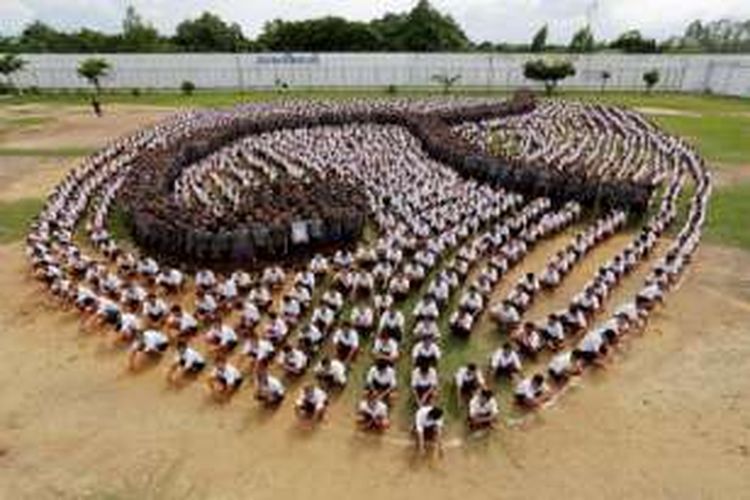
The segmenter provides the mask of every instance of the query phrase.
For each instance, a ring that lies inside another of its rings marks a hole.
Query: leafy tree
[[[442,14],[433,7],[428,0],[419,0],[416,6],[409,12],[405,14],[386,14],[383,18],[374,21],[370,24],[379,34],[384,41],[386,50],[423,52],[446,51],[462,51],[470,48],[470,42],[461,28],[451,16]]]
[[[607,70],[602,70],[600,74],[601,82],[601,92],[604,92],[606,84],[611,77],[611,73]]]
[[[629,30],[622,34],[614,41],[610,44],[610,48],[621,50],[626,53],[653,53],[658,52],[658,47],[655,39],[644,39],[639,30]]]
[[[282,51],[310,51],[314,52],[331,51],[374,51],[381,50],[384,42],[378,32],[366,23],[358,22],[351,22],[339,17],[324,17],[317,19],[291,22],[276,20],[266,24],[258,40],[259,45],[267,50]]]
[[[247,42],[239,25],[235,23],[228,25],[220,17],[205,11],[201,16],[193,20],[186,20],[177,25],[174,41],[178,48],[188,52],[236,52],[241,50],[246,46]]]
[[[196,88],[196,86],[192,81],[186,80],[181,83],[181,90],[184,95],[188,96],[192,95]]]
[[[656,86],[660,79],[660,74],[657,69],[653,69],[644,73],[642,78],[646,86],[647,93],[650,93],[652,89]]]
[[[570,52],[579,53],[593,52],[595,45],[593,34],[589,26],[586,26],[575,33],[572,38],[569,47]]]
[[[570,61],[560,61],[548,62],[542,59],[527,61],[524,65],[524,74],[525,78],[543,82],[548,96],[552,94],[560,81],[570,76],[574,76],[576,72],[575,68]]]
[[[537,31],[532,40],[530,48],[530,52],[542,52],[545,50],[547,41],[548,33],[548,27],[545,23],[545,25]]]
[[[77,69],[78,75],[87,80],[95,88],[95,92],[91,98],[91,102],[94,112],[97,116],[101,116],[101,105],[98,99],[98,96],[101,90],[101,79],[107,75],[111,67],[109,62],[102,58],[88,58],[81,62]]]
[[[154,52],[159,50],[162,46],[162,41],[157,30],[151,24],[145,23],[132,5],[127,7],[126,14],[122,24],[122,38],[120,48],[121,51],[130,52]]]
[[[0,74],[2,74],[5,79],[9,89],[14,89],[14,83],[12,78],[13,74],[23,69],[28,62],[14,54],[4,54],[0,59]]]
[[[446,73],[439,74],[432,75],[432,80],[436,82],[442,86],[444,94],[449,94],[453,86],[461,79],[461,75],[459,74],[450,75]]]

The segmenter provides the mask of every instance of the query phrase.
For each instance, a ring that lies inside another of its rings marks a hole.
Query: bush
[[[524,65],[524,77],[528,79],[544,82],[547,95],[551,95],[557,86],[559,81],[576,74],[575,68],[569,60],[548,62],[542,59],[527,61]]]
[[[187,80],[182,82],[181,87],[180,87],[183,94],[188,96],[192,95],[196,88],[195,84],[191,81]]]
[[[132,88],[130,92],[133,97],[140,97],[141,93],[141,89],[136,87],[137,88]]]
[[[30,86],[27,90],[28,93],[36,96],[41,95],[41,89],[37,86]]]
[[[17,91],[16,87],[10,83],[2,82],[0,82],[0,95],[15,94]]]
[[[660,77],[660,73],[657,69],[653,69],[648,71],[643,74],[643,80],[646,85],[647,92],[650,92],[653,88],[659,81]]]
[[[398,90],[396,86],[397,85],[389,84],[386,89],[386,93],[390,95],[395,95],[397,92]]]

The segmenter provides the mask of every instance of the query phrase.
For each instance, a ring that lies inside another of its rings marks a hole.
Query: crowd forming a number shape
[[[651,216],[615,208],[601,211],[537,272],[524,274],[503,299],[492,294],[509,270],[530,253],[537,242],[572,226],[592,209],[575,201],[526,196],[468,177],[431,157],[408,129],[398,124],[357,122],[284,128],[241,137],[186,165],[169,183],[170,204],[207,217],[196,222],[262,220],[266,217],[289,222],[290,242],[306,243],[314,233],[331,229],[296,223],[322,213],[365,214],[375,235],[285,264],[267,261],[252,269],[186,268],[116,240],[108,230],[114,205],[133,188],[132,179],[156,174],[138,171],[137,154],[189,138],[194,131],[224,126],[232,115],[263,116],[293,112],[314,120],[316,113],[357,110],[442,111],[486,103],[468,100],[402,100],[247,105],[228,112],[189,112],[116,141],[83,162],[55,187],[27,237],[27,250],[35,275],[64,306],[79,310],[87,327],[106,332],[116,344],[128,345],[131,370],[172,350],[175,357],[168,370],[170,384],[203,376],[215,398],[228,400],[249,377],[257,401],[273,409],[284,401],[290,380],[312,373],[293,403],[297,414],[308,423],[323,418],[332,393],[350,385],[350,368],[356,362],[367,364],[356,420],[365,430],[387,430],[395,397],[411,397],[414,402],[414,429],[420,449],[428,442],[439,443],[444,421],[439,380],[453,378],[471,429],[493,427],[501,411],[491,386],[495,377],[510,377],[517,405],[536,408],[572,377],[602,362],[626,334],[643,329],[652,311],[676,283],[698,244],[711,188],[710,175],[700,157],[682,140],[666,135],[634,112],[610,107],[550,101],[523,113],[465,121],[452,125],[453,134],[485,153],[499,147],[512,162],[596,180],[636,180],[662,189]],[[641,217],[645,221],[628,245],[598,269],[565,307],[537,323],[525,319],[525,312],[540,295],[554,290],[593,248]],[[445,335],[469,338],[480,316],[487,313],[500,333],[496,350],[450,374],[439,372]],[[617,306],[609,319],[599,315],[613,290],[661,244],[668,245],[634,298]],[[663,238],[678,217],[677,200],[688,180],[695,186],[683,225],[672,239]],[[410,360],[409,395],[397,395],[401,356]],[[545,349],[554,353],[544,371],[529,371],[526,365]],[[299,198],[268,189],[274,183],[303,197]],[[343,238],[345,226],[331,238]]]

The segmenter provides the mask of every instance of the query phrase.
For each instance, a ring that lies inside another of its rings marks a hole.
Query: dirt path
[[[0,289],[4,298],[0,308],[0,349],[5,358],[0,368],[0,492],[2,498],[104,497],[113,498],[334,498],[346,496],[374,498],[412,498],[418,495],[437,498],[488,497],[531,498],[569,496],[634,498],[741,498],[750,486],[750,337],[746,334],[750,312],[750,255],[713,247],[703,248],[681,287],[644,336],[629,343],[609,370],[586,377],[553,407],[528,420],[521,428],[503,428],[492,437],[449,448],[443,460],[419,460],[397,435],[378,439],[361,436],[353,430],[348,408],[335,407],[328,422],[315,432],[303,432],[295,425],[288,405],[272,416],[259,412],[247,391],[224,407],[209,402],[200,386],[170,391],[163,382],[164,364],[139,375],[126,375],[124,353],[110,350],[102,339],[80,333],[74,315],[57,311],[28,279],[19,245],[0,247]]]

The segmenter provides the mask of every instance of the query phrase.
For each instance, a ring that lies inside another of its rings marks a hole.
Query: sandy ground
[[[211,403],[202,387],[196,385],[177,390],[166,388],[163,363],[135,376],[126,372],[124,353],[110,349],[103,339],[81,332],[74,314],[59,312],[29,279],[19,245],[1,247],[0,351],[4,354],[0,372],[0,498],[279,498],[363,496],[370,498],[407,498],[422,494],[438,498],[466,496],[525,498],[572,496],[579,498],[742,498],[750,487],[750,337],[746,334],[750,313],[750,255],[716,247],[703,247],[681,286],[643,336],[630,342],[607,370],[586,376],[554,405],[516,427],[504,426],[493,435],[449,446],[443,459],[418,459],[398,431],[380,438],[364,436],[352,429],[351,410],[345,404],[334,404],[328,421],[315,431],[302,431],[294,421],[289,403],[273,415],[260,412],[246,390],[227,405]]]
[[[635,109],[636,111],[647,115],[666,116],[700,117],[701,114],[693,112],[671,108],[655,107],[636,107]]]
[[[16,116],[20,114],[48,119],[42,126],[18,127],[14,130],[8,131],[0,137],[0,147],[5,148],[41,149],[62,147],[91,148],[101,147],[109,140],[167,116],[174,112],[166,108],[118,105],[113,104],[105,106],[103,117],[99,118],[94,115],[89,108],[80,106],[65,106],[33,105],[0,107],[0,118],[7,116]]]
[[[165,362],[137,374],[127,373],[124,353],[111,347],[103,338],[80,330],[76,314],[61,311],[30,278],[20,243],[0,247],[0,452],[0,498],[231,498],[273,499],[362,497],[376,499],[427,498],[746,498],[750,485],[750,350],[750,253],[704,245],[680,286],[643,335],[625,344],[609,369],[586,375],[551,407],[522,420],[507,421],[492,436],[466,437],[455,421],[444,458],[417,458],[404,432],[396,428],[383,437],[365,436],[353,429],[351,401],[354,385],[332,406],[328,421],[313,431],[302,430],[295,421],[289,401],[274,415],[260,411],[245,387],[228,405],[212,403],[201,383],[171,390],[164,380]],[[0,200],[40,195],[73,161],[23,158],[15,162],[0,161]],[[60,130],[55,141],[35,134],[13,138],[15,147],[69,146],[82,137],[94,146],[128,129],[108,119],[79,137],[79,129]],[[596,262],[606,259],[626,242],[623,234],[595,251],[590,264],[574,272],[556,295],[535,305],[532,316],[542,315],[583,284]],[[563,244],[570,235],[563,235],[541,245],[515,273],[538,269],[548,254]],[[151,112],[132,115],[129,128],[155,119]],[[638,275],[617,292],[623,297],[637,286]],[[80,115],[83,124],[96,119]]]

